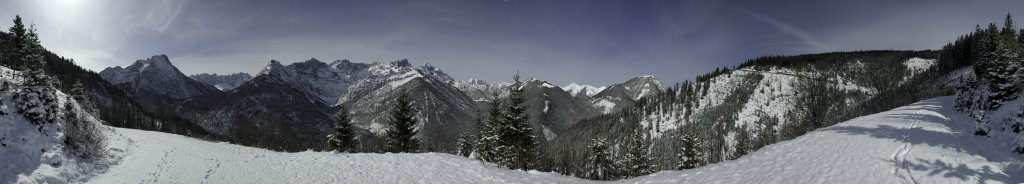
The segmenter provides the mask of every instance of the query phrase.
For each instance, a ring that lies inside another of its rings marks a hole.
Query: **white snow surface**
[[[976,136],[969,132],[973,127],[969,118],[953,110],[954,97],[939,97],[878,114],[862,117],[812,132],[793,140],[777,143],[735,160],[682,171],[662,171],[646,176],[617,181],[591,181],[545,172],[509,170],[467,158],[440,153],[390,154],[312,152],[284,153],[222,143],[207,142],[177,135],[128,129],[115,129],[116,135],[125,137],[115,144],[126,150],[122,164],[113,166],[109,171],[94,178],[90,183],[1015,183],[1024,182],[1024,163],[1021,156],[1004,149],[1000,140]]]
[[[17,112],[17,103],[13,96],[25,81],[21,73],[4,67],[0,67],[0,83],[8,89],[0,89],[0,111],[5,112],[0,114],[0,183],[74,183],[93,176],[119,160],[117,156],[119,149],[104,150],[107,154],[103,154],[91,160],[84,159],[73,154],[73,149],[64,143],[67,134],[67,129],[71,127],[63,118],[59,118],[53,122],[40,125],[34,124]],[[56,95],[58,109],[54,112],[62,116],[68,113],[74,113],[79,115],[83,123],[87,123],[102,127],[100,121],[87,112],[71,97],[57,90]],[[111,130],[107,128],[98,128],[99,134],[108,134]],[[69,104],[73,110],[68,112],[64,106]]]
[[[564,176],[553,173],[502,169],[492,164],[482,164],[478,161],[454,155],[437,153],[401,154],[349,153],[314,152],[284,153],[223,143],[208,142],[177,135],[139,130],[117,128],[115,132],[131,140],[126,145],[127,154],[122,164],[114,166],[107,172],[96,177],[87,183],[579,183],[587,181]]]
[[[1012,153],[999,144],[1004,141],[975,136],[971,133],[973,121],[953,109],[954,97],[948,96],[923,101],[889,111],[858,118],[809,133],[796,139],[775,144],[735,160],[684,171],[665,171],[650,175],[627,180],[627,183],[847,183],[1015,183],[1024,182],[1024,163],[1021,156]]]
[[[568,85],[561,88],[563,89],[574,96],[579,97],[581,96],[592,97],[601,91],[607,88],[606,86],[596,87],[589,85],[584,85],[573,83],[572,83]]]

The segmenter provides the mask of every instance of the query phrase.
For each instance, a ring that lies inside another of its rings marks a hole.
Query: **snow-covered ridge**
[[[421,77],[430,77],[448,84],[454,84],[454,80],[440,69],[430,64],[425,64],[419,67],[415,67],[407,60],[403,60],[388,62],[357,63],[346,60],[337,60],[329,64],[314,58],[305,61],[284,65],[280,61],[272,60],[258,75],[265,75],[274,77],[283,82],[310,95],[322,103],[330,105],[340,104],[343,99],[353,87],[358,88],[356,84],[369,80],[376,80],[387,81],[389,87],[393,89],[398,87],[413,79]]]
[[[603,113],[610,113],[632,105],[636,101],[642,98],[658,94],[664,91],[665,89],[662,83],[656,78],[650,75],[645,75],[632,78],[624,83],[612,85],[604,88],[590,98],[589,99],[594,106],[603,109]]]
[[[749,99],[743,102],[738,114],[737,126],[747,125],[752,126],[763,117],[776,118],[783,121],[787,120],[787,112],[793,108],[793,98],[797,93],[793,86],[799,79],[811,76],[819,75],[819,73],[782,67],[770,67],[766,68],[742,68],[711,78],[705,83],[699,83],[698,88],[707,89],[701,92],[690,112],[684,110],[670,111],[668,106],[652,114],[645,115],[640,124],[648,128],[659,127],[649,133],[655,137],[659,137],[664,132],[674,129],[690,120],[683,117],[685,113],[696,114],[702,114],[717,106],[722,105],[731,96],[740,91],[749,92]],[[844,90],[862,92],[869,95],[877,94],[878,90],[863,86],[841,76],[831,76],[829,81]],[[929,68],[935,64],[935,60],[916,58],[912,58],[903,62],[908,68],[909,73],[904,76],[905,81]],[[865,63],[861,61],[850,61],[850,68],[864,67]],[[846,101],[847,106],[857,102]]]
[[[501,82],[493,84],[490,84],[482,80],[471,78],[467,80],[456,81],[454,86],[471,98],[476,101],[488,101],[494,93],[502,94],[507,92],[502,89],[511,85],[511,83],[505,82]]]
[[[201,74],[190,75],[189,77],[195,80],[206,84],[211,85],[222,91],[228,91],[235,88],[253,78],[247,73],[239,73],[224,75],[203,73]]]
[[[596,87],[589,85],[583,85],[575,83],[570,84],[561,88],[565,90],[574,96],[578,98],[584,98],[584,99],[592,97],[597,94],[601,91],[607,88],[606,86]]]

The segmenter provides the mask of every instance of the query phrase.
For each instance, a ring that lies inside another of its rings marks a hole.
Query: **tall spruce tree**
[[[18,103],[18,113],[35,124],[40,125],[53,122],[57,117],[59,109],[55,90],[53,88],[49,78],[42,70],[42,63],[34,63],[28,70],[22,73],[23,77],[25,81],[22,85],[20,91],[16,93],[15,98]]]
[[[502,125],[502,121],[504,117],[502,110],[503,103],[501,101],[497,92],[492,94],[490,101],[490,104],[486,120],[479,120],[477,126],[477,140],[474,149],[474,154],[477,159],[488,162],[497,162],[497,157],[496,148],[500,142],[500,136],[496,130]]]
[[[655,167],[651,152],[651,142],[644,132],[642,128],[636,128],[630,137],[628,147],[625,154],[624,167],[624,175],[628,177],[633,177],[645,175],[653,172]]]
[[[44,62],[42,55],[43,50],[39,42],[38,36],[33,25],[28,28],[22,23],[21,15],[17,15],[13,21],[14,25],[9,30],[10,38],[6,42],[8,48],[6,50],[5,57],[6,63],[1,63],[14,70],[24,70],[29,69],[36,63],[40,63]]]
[[[678,156],[680,161],[677,169],[690,169],[698,167],[703,165],[701,151],[696,149],[701,148],[701,146],[692,132],[685,132],[679,137],[681,138],[680,143],[682,144],[679,148]]]
[[[537,142],[534,139],[532,127],[529,123],[529,116],[526,111],[524,83],[517,74],[514,78],[514,83],[509,88],[509,97],[504,109],[501,124],[496,129],[499,139],[499,145],[496,150],[500,156],[499,163],[508,166],[509,168],[527,170],[535,168],[539,155]]]
[[[386,143],[385,148],[387,152],[397,153],[406,152],[415,152],[419,150],[419,140],[414,137],[418,132],[416,128],[417,119],[415,117],[416,113],[411,100],[407,93],[403,91],[404,92],[400,92],[399,96],[393,105],[390,113],[391,117],[389,122],[390,126],[386,133]]]
[[[733,159],[738,158],[749,153],[753,149],[752,140],[751,136],[748,130],[746,125],[742,125],[736,132],[736,141],[735,150],[732,157]]]
[[[475,136],[468,134],[460,134],[458,139],[457,140],[457,147],[456,154],[460,156],[466,157],[470,157],[471,156],[474,149],[474,143],[475,139],[474,138]]]
[[[355,152],[355,142],[351,123],[350,114],[347,108],[341,105],[341,109],[335,114],[335,118],[336,124],[334,128],[334,133],[327,136],[327,142],[325,148],[326,151],[351,152]]]
[[[583,173],[583,177],[598,180],[609,180],[616,179],[620,176],[616,169],[618,167],[612,159],[608,144],[603,140],[591,140],[594,142],[589,147],[592,155],[589,157]]]
[[[756,143],[752,150],[758,150],[763,147],[767,145],[775,143],[777,139],[777,132],[775,128],[779,122],[778,118],[773,117],[766,114],[764,114],[757,123],[761,126],[757,134]]]

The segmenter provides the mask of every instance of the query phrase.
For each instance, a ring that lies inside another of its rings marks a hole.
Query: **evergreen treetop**
[[[414,136],[419,133],[416,129],[417,120],[415,116],[416,112],[413,106],[412,101],[407,92],[404,91],[399,93],[399,96],[394,103],[391,109],[389,122],[390,126],[386,133],[386,143],[385,148],[387,152],[415,152],[419,150],[419,140]]]

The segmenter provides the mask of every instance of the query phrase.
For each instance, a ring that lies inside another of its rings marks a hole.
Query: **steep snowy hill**
[[[680,136],[687,135],[701,137],[706,143],[701,146],[703,158],[713,164],[743,154],[735,149],[741,134],[771,136],[763,139],[772,142],[800,135],[811,128],[792,128],[801,122],[820,122],[819,127],[912,103],[917,100],[946,95],[949,89],[929,87],[923,90],[918,89],[924,86],[933,86],[929,79],[949,73],[944,70],[934,70],[937,60],[918,57],[934,57],[930,51],[865,51],[777,57],[756,60],[737,69],[721,70],[700,76],[695,82],[685,82],[668,89],[663,93],[642,99],[637,104],[624,110],[586,119],[564,132],[545,149],[557,151],[549,156],[565,160],[586,157],[589,150],[586,146],[594,140],[607,140],[611,142],[621,142],[637,129],[652,137],[654,159],[660,162],[678,162]],[[658,165],[663,169],[672,169],[672,165]],[[565,168],[575,163],[558,163]],[[815,118],[806,118],[811,116],[809,109],[813,110]],[[759,145],[754,146],[745,150],[755,150]],[[575,173],[580,171],[569,170],[564,173]],[[928,68],[926,73],[917,68]],[[828,100],[812,100],[811,97]]]
[[[647,176],[618,181],[590,181],[544,172],[508,170],[467,158],[438,153],[410,154],[341,154],[322,152],[283,153],[222,143],[207,142],[176,135],[128,129],[115,129],[116,135],[125,138],[114,145],[121,145],[126,154],[122,163],[87,182],[90,183],[540,183],[1015,183],[1024,182],[1024,160],[999,146],[1001,140],[993,140],[971,135],[971,124],[964,123],[968,118],[952,110],[952,97],[944,97],[924,101],[890,111],[859,118],[810,133],[796,139],[771,145],[741,158],[690,170],[660,172]]]
[[[119,159],[109,154],[105,142],[105,134],[111,131],[71,96],[59,91],[55,87],[42,85],[30,86],[22,73],[0,66],[0,102],[0,183],[62,183],[77,182],[95,175]],[[34,124],[31,117],[52,116],[53,120]],[[25,115],[38,112],[40,116]],[[22,106],[27,104],[38,104],[39,106]]]
[[[591,101],[594,105],[602,109],[602,112],[608,113],[620,110],[625,107],[631,106],[639,99],[660,93],[665,90],[662,83],[658,79],[653,76],[648,75],[633,78],[623,83],[610,86],[592,96]]]
[[[238,73],[226,75],[210,74],[205,73],[188,76],[195,80],[215,87],[220,90],[224,91],[228,91],[233,89],[253,78],[252,76],[247,73]]]
[[[173,66],[166,55],[157,55],[145,60],[138,60],[133,64],[127,67],[123,68],[119,66],[111,68],[104,69],[100,74],[104,79],[115,85],[127,85],[127,90],[139,93],[143,92],[164,95],[173,99],[182,99],[195,96],[215,94],[220,91],[212,86],[201,83],[190,78],[181,73],[175,66]]]
[[[667,171],[624,181],[628,183],[636,182],[657,181],[651,183],[1017,183],[1024,182],[1024,158],[1006,150],[1007,140],[991,139],[972,135],[973,120],[954,110],[954,97],[947,96],[923,101],[889,111],[862,117],[809,133],[796,139],[771,145],[739,159],[685,171]]]
[[[390,62],[379,62],[371,64],[367,70],[368,76],[352,85],[342,97],[336,101],[338,105],[343,105],[349,108],[353,114],[352,118],[355,126],[367,129],[381,136],[386,131],[388,116],[381,116],[387,113],[394,101],[400,93],[408,93],[413,100],[414,105],[418,111],[417,117],[420,132],[419,136],[422,140],[425,147],[438,150],[454,150],[456,140],[460,134],[471,132],[478,106],[471,98],[453,86],[455,81],[440,70],[428,64],[418,67],[411,65],[408,60],[401,60]]]

